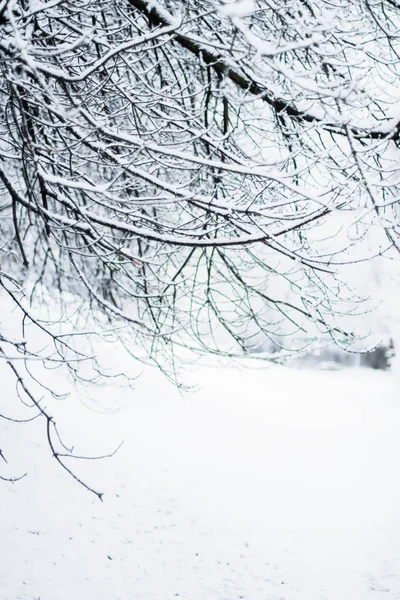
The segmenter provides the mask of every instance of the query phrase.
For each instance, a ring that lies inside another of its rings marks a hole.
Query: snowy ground
[[[1,422],[1,448],[9,461],[10,475],[28,470],[28,477],[15,485],[1,483],[0,600],[214,600],[400,600],[400,489],[399,468],[400,446],[400,403],[392,375],[365,371],[316,372],[278,368],[250,370],[208,369],[193,375],[204,385],[200,392],[182,397],[158,376],[143,375],[127,404],[113,415],[90,411],[75,399],[59,405],[58,413],[63,433],[83,451],[106,453],[122,439],[126,442],[114,458],[88,464],[76,463],[76,469],[105,494],[102,504],[79,486],[54,464],[44,444],[44,423],[36,422],[22,426]],[[3,376],[1,396],[6,401],[12,392]]]

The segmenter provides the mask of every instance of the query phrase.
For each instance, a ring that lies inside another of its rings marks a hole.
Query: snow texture
[[[124,439],[125,443],[112,459],[74,463],[77,472],[106,494],[102,504],[65,474],[50,457],[45,446],[43,421],[20,425],[2,422],[1,447],[9,463],[1,470],[3,475],[28,471],[28,476],[17,484],[1,484],[0,600],[160,600],[178,598],[185,600],[391,600],[400,599],[400,497],[398,458],[400,452],[398,391],[392,374],[360,370],[328,372],[272,368],[243,369],[240,365],[235,369],[207,367],[190,376],[204,387],[197,393],[182,396],[156,373],[144,373],[123,409],[108,413],[100,407],[115,404],[117,391],[98,399],[96,412],[74,397],[53,407],[65,439],[75,442],[76,452],[105,453]],[[2,405],[8,405],[14,387],[2,365]]]
[[[257,9],[256,2],[253,0],[238,0],[234,1],[221,3],[219,7],[219,12],[224,15],[231,17],[244,17],[252,15]]]

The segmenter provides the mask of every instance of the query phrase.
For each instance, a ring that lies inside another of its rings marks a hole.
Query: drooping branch
[[[379,140],[383,139],[396,141],[400,139],[400,127],[395,127],[390,131],[383,131],[378,128],[365,128],[355,127],[350,124],[342,124],[324,120],[311,112],[298,109],[294,104],[274,95],[265,82],[256,81],[246,70],[235,64],[233,60],[225,54],[210,51],[204,41],[188,34],[179,32],[179,18],[172,15],[153,0],[125,0],[147,17],[149,21],[155,25],[170,26],[175,25],[174,39],[185,49],[200,59],[218,75],[227,78],[244,92],[268,104],[274,111],[276,115],[285,115],[297,122],[321,125],[325,131],[347,137],[349,129],[355,138],[362,139]]]

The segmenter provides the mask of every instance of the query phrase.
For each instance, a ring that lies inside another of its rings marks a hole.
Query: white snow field
[[[393,374],[359,370],[327,372],[278,368],[243,369],[239,366],[233,369],[208,367],[190,376],[203,384],[200,392],[182,395],[155,373],[143,375],[118,412],[107,413],[90,410],[75,399],[56,403],[53,408],[65,438],[75,444],[77,452],[104,453],[113,449],[122,439],[126,442],[112,459],[73,463],[77,473],[105,494],[103,503],[83,489],[56,464],[45,445],[45,422],[18,425],[2,421],[0,446],[9,463],[0,471],[4,476],[28,471],[27,477],[14,485],[1,482],[0,600],[132,600],[392,600],[400,598],[400,401]],[[10,409],[11,379],[2,365],[1,406]]]

